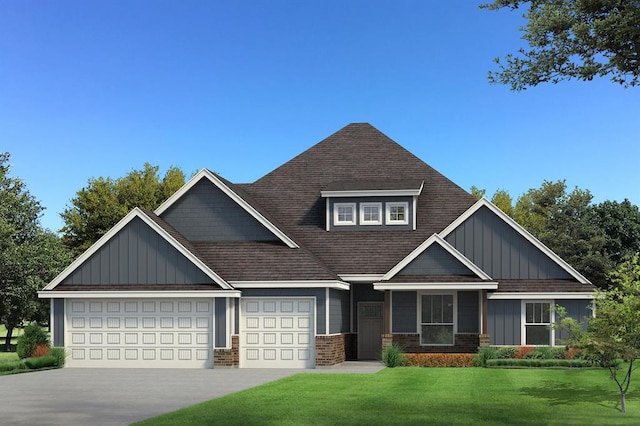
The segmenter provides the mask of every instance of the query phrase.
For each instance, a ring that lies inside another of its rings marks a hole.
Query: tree
[[[594,300],[596,316],[590,319],[586,330],[573,319],[564,316],[564,312],[560,309],[561,317],[559,328],[568,331],[569,337],[566,342],[570,345],[581,349],[584,355],[608,368],[610,373],[610,378],[616,382],[620,393],[620,404],[622,413],[626,412],[626,395],[630,384],[635,362],[640,356],[640,256],[636,255],[621,263],[616,270],[610,273],[610,278],[616,285],[611,289],[601,294]],[[619,363],[620,358],[627,365],[625,370]]]
[[[478,200],[482,199],[485,195],[486,193],[486,189],[479,189],[474,185],[470,188],[470,192],[472,196]]]
[[[63,233],[63,241],[66,246],[74,251],[76,255],[84,251],[102,236],[133,208],[137,207],[153,210],[185,183],[184,173],[176,167],[169,168],[161,180],[158,173],[159,167],[145,163],[143,170],[133,170],[124,177],[116,179],[99,177],[89,179],[87,186],[77,191],[76,195],[61,215],[64,222]]]
[[[499,189],[494,194],[491,200],[491,202],[503,211],[504,213],[513,218],[514,216],[513,200],[507,191]]]
[[[640,209],[635,205],[626,199],[619,203],[615,201],[605,201],[592,207],[590,213],[590,220],[604,232],[606,238],[605,249],[611,260],[614,264],[618,264],[624,259],[635,254],[640,253]]]
[[[9,348],[13,330],[24,322],[33,320],[38,309],[37,290],[41,289],[43,283],[53,278],[70,259],[69,253],[64,249],[56,235],[42,229],[39,223],[39,218],[43,209],[37,200],[30,194],[22,180],[10,176],[9,153],[0,153],[0,320],[7,328],[6,343],[7,349]],[[46,314],[40,313],[41,318]]]
[[[611,80],[626,87],[640,85],[640,2],[636,0],[538,0],[527,2],[519,0],[496,0],[492,3],[481,5],[487,9],[496,10],[504,8],[515,10],[526,3],[529,11],[523,15],[528,21],[520,30],[524,33],[522,38],[528,42],[529,49],[520,48],[517,55],[509,54],[505,56],[506,65],[502,64],[499,58],[495,60],[501,70],[489,73],[490,83],[510,84],[512,90],[518,91],[547,82],[556,83],[560,81],[574,79],[588,81],[596,77],[611,76]]]

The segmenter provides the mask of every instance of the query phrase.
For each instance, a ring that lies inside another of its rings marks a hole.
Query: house
[[[51,300],[52,343],[69,349],[68,367],[269,367],[310,368],[336,364],[346,360],[378,358],[383,344],[400,343],[408,352],[474,352],[482,345],[555,345],[559,336],[547,326],[554,322],[553,304],[562,304],[574,318],[589,317],[594,285],[486,199],[479,201],[369,124],[350,124],[251,184],[234,184],[205,168],[153,212],[134,209],[38,294]]]

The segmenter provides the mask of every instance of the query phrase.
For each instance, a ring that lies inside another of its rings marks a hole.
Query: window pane
[[[431,296],[426,295],[422,295],[422,315],[421,322],[424,323],[431,323],[432,321],[431,297]]]
[[[338,207],[338,221],[343,222],[349,222],[353,221],[353,212],[352,207],[348,206],[343,206],[345,207]]]
[[[550,322],[550,303],[541,303],[541,307],[542,313],[541,318],[541,322],[549,324]]]
[[[534,308],[534,304],[532,303],[526,303],[526,323],[533,323],[534,321],[534,316],[533,312]]]
[[[443,318],[442,322],[447,323],[453,323],[453,295],[444,295],[443,297],[442,295],[443,307]]]
[[[432,321],[430,322],[436,323],[440,323],[444,322],[443,320],[442,297],[444,296],[438,295],[431,296],[432,300]]]
[[[526,325],[526,345],[550,345],[550,329],[545,325]]]
[[[453,344],[453,325],[422,325],[421,344]]]
[[[379,210],[377,206],[365,206],[363,209],[363,215],[364,221],[372,221],[376,222],[379,221]]]

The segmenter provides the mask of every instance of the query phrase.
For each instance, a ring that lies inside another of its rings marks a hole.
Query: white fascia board
[[[495,290],[499,287],[497,282],[474,282],[466,283],[462,282],[450,283],[397,283],[379,282],[374,284],[374,290],[396,290],[400,291],[421,290]]]
[[[52,290],[72,272],[86,261],[136,217],[142,220],[171,245],[188,259],[204,273],[224,289],[229,290],[234,290],[231,286],[211,269],[148,216],[140,209],[136,207],[131,211],[81,255],[77,258],[45,287],[44,290]]]
[[[369,282],[369,283],[382,280],[385,274],[338,274],[341,279],[348,282]]]
[[[430,246],[435,243],[439,244],[444,249],[480,278],[486,280],[491,280],[492,278],[476,265],[468,259],[441,237],[437,234],[433,234],[396,265],[389,272],[383,276],[382,280],[389,280],[414,260]]]
[[[93,291],[89,290],[85,291],[52,291],[38,291],[38,298],[80,298],[84,299],[91,298],[108,298],[112,299],[129,298],[216,298],[241,298],[241,292],[233,290],[210,290],[212,291],[202,290],[170,291]]]
[[[278,288],[282,289],[299,288],[329,288],[341,290],[350,290],[350,284],[339,281],[330,281],[332,280],[325,281],[319,280],[317,281],[230,281],[230,283],[235,288],[241,289],[244,288]]]
[[[570,265],[515,221],[487,199],[483,198],[478,201],[442,231],[439,234],[443,239],[470,217],[484,205],[486,207],[499,217],[517,232],[539,249],[559,266],[582,284],[590,284],[590,281],[577,271]]]
[[[385,197],[408,196],[417,196],[421,193],[423,185],[418,189],[390,190],[355,190],[333,191],[321,191],[321,197],[326,198],[337,197],[335,198],[344,197]]]
[[[206,169],[202,169],[181,188],[177,191],[153,212],[159,216],[187,192],[197,183],[203,178],[207,179],[228,196],[253,217],[270,231],[290,248],[300,248],[297,244],[283,232],[268,220],[246,201],[232,190],[213,173]]]
[[[535,299],[586,299],[594,299],[598,296],[596,292],[562,292],[554,293],[548,292],[544,293],[526,292],[516,292],[512,293],[487,293],[487,299],[497,300],[504,299],[526,299],[530,300]]]

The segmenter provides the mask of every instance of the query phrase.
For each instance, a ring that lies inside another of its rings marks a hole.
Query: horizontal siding
[[[213,283],[212,279],[207,276],[188,259],[140,219],[136,217],[106,243],[94,254],[62,281],[63,284],[81,285],[156,284],[198,284]]]

